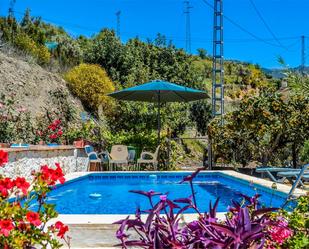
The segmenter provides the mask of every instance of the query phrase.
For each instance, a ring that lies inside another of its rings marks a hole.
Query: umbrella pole
[[[157,113],[158,129],[158,145],[160,145],[160,134],[161,126],[160,111],[160,101],[161,103],[160,98],[160,90],[158,93],[158,109]]]

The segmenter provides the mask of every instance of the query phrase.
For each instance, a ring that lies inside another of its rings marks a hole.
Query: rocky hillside
[[[34,116],[38,115],[43,109],[43,107],[47,107],[49,102],[49,92],[57,89],[61,89],[68,93],[69,102],[70,102],[80,111],[84,110],[79,100],[73,97],[69,92],[65,82],[60,75],[46,71],[46,70],[36,64],[27,62],[17,58],[17,57],[0,52],[0,93],[5,93],[12,92],[16,94],[16,99],[19,101],[19,105],[26,107],[31,113]]]

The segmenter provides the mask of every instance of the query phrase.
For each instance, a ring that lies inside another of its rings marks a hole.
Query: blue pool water
[[[48,195],[48,202],[56,204],[56,210],[61,214],[130,214],[135,213],[137,206],[144,210],[149,208],[148,198],[129,192],[131,190],[140,190],[147,191],[152,190],[168,194],[169,199],[183,198],[191,195],[191,191],[188,183],[179,184],[183,177],[191,173],[174,173],[158,173],[154,174],[142,173],[95,173],[68,182],[63,185],[59,186]],[[197,201],[200,211],[207,211],[211,200],[213,204],[218,196],[220,199],[218,211],[223,212],[227,211],[227,207],[231,204],[231,199],[240,201],[243,199],[241,194],[252,196],[257,193],[263,195],[260,199],[262,205],[277,207],[281,206],[287,196],[282,193],[256,185],[253,185],[246,181],[227,176],[220,173],[207,173],[202,172],[194,179],[194,188],[196,192]],[[33,202],[32,208],[36,209],[36,204]],[[188,210],[188,213],[193,212],[193,210]],[[158,200],[159,196],[154,198]]]

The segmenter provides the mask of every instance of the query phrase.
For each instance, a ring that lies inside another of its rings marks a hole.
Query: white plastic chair
[[[143,164],[152,164],[154,168],[155,172],[157,169],[158,163],[158,159],[160,146],[158,146],[155,151],[154,153],[148,152],[146,151],[141,153],[140,157],[137,161],[137,170],[140,170],[140,165]]]
[[[114,170],[114,167],[115,165],[117,170],[117,165],[128,166],[129,162],[129,154],[128,149],[126,145],[113,145],[111,149],[111,151],[108,156],[109,156],[109,170]]]

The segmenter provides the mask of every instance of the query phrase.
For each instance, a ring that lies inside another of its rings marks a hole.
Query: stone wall
[[[74,172],[87,171],[88,162],[88,158],[83,149],[76,148],[72,146],[59,146],[55,147],[41,146],[34,146],[27,148],[13,148],[5,149],[9,154],[9,161],[4,167],[0,168],[0,174],[9,177],[23,176],[30,180],[31,176],[31,172],[39,170],[41,165],[55,166],[55,163],[60,163],[60,164],[65,174]]]

